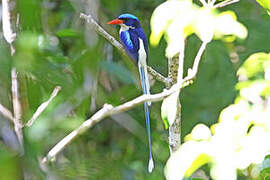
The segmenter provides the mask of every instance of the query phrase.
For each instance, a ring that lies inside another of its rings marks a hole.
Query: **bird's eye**
[[[128,18],[121,18],[119,19],[124,21],[124,22],[128,20]]]

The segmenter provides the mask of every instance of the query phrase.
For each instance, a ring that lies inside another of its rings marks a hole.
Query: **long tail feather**
[[[149,151],[149,155],[148,172],[150,172],[151,173],[154,167],[154,162],[152,157],[151,142],[151,134],[150,123],[148,103],[147,101],[145,104],[144,102],[144,108],[146,121],[147,133],[148,139]],[[147,74],[145,72],[145,68],[143,68],[139,63],[139,69],[141,82],[143,93],[144,94],[148,94],[150,92],[149,83],[147,84],[146,80],[146,76]],[[148,88],[147,86],[148,84]]]
[[[146,94],[150,94],[150,85],[149,81],[148,76],[147,66],[145,65],[143,68],[144,72],[143,70],[144,74],[145,84],[145,88]],[[151,105],[151,101],[149,101],[147,102],[150,107]]]

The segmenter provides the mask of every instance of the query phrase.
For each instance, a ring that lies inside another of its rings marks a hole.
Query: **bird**
[[[147,66],[148,56],[148,42],[145,34],[141,26],[139,19],[135,16],[126,12],[125,14],[122,14],[112,21],[108,22],[108,24],[113,24],[120,25],[120,41],[124,48],[127,53],[138,67],[143,94],[150,95],[150,86],[148,76]],[[151,103],[150,101],[144,103],[144,109],[146,121],[147,135],[148,139],[149,153],[148,172],[151,173],[154,167],[154,161],[152,156],[151,143],[151,132],[150,128],[149,107]]]

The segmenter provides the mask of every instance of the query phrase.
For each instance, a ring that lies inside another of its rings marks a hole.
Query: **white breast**
[[[133,27],[125,25],[126,24],[120,24],[120,28],[121,26],[119,33],[121,34],[122,31],[126,31],[130,29],[135,29]]]

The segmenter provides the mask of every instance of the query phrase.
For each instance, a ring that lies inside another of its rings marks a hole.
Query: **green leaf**
[[[270,15],[270,1],[268,0],[257,0],[257,1],[262,7],[266,9],[269,15]]]
[[[219,13],[215,18],[215,28],[214,37],[215,39],[219,39],[223,38],[226,41],[234,41],[235,38],[233,37],[237,37],[241,39],[245,39],[247,36],[248,32],[246,27],[242,24],[237,21],[237,19],[236,14],[232,11],[226,11]],[[231,38],[225,37],[227,36],[231,36]]]
[[[168,128],[168,124],[170,127],[174,122],[176,118],[177,114],[177,108],[178,110],[177,104],[179,103],[177,103],[179,99],[178,100],[179,95],[179,91],[172,94],[163,100],[161,108],[161,116],[162,118],[166,129]]]
[[[192,175],[198,168],[207,163],[211,161],[211,157],[210,155],[211,149],[211,145],[209,142],[205,141],[198,142],[194,141],[189,141],[185,143],[174,153],[173,153],[167,162],[165,170],[165,175],[167,179],[181,179],[184,177],[188,177]]]
[[[266,180],[270,180],[270,167],[263,169],[260,173],[260,175],[261,179]]]
[[[265,74],[265,72],[268,72],[270,67],[270,52],[269,54],[261,52],[253,54],[252,54],[244,63],[239,69],[237,72],[237,76],[238,75],[240,80],[246,80],[251,78],[255,78],[259,77],[264,78]]]
[[[227,41],[233,41],[237,37],[243,39],[247,37],[247,30],[244,25],[243,25],[237,21],[235,13],[231,11],[227,11],[220,13],[217,10],[210,7],[198,7],[196,4],[189,0],[171,0],[163,3],[155,9],[151,18],[151,26],[150,45],[156,46],[159,42],[163,34],[164,34],[168,45],[166,51],[166,56],[170,58],[174,56],[180,52],[180,43],[184,42],[186,38],[190,35],[194,33],[204,42],[210,42],[213,38],[218,39],[223,39]]]
[[[256,80],[254,81],[248,81],[240,82],[236,85],[236,89],[240,90],[240,93],[241,97],[242,97],[253,102],[254,98],[260,98],[260,96],[266,97],[264,96],[269,96],[270,94],[269,89],[270,91],[270,81],[262,80]]]
[[[182,18],[184,13],[188,13],[190,8],[191,8],[192,2],[191,0],[172,0],[164,2],[155,9],[151,18],[151,30],[152,30],[150,38],[150,44],[154,46],[157,46],[162,36],[168,28],[171,23],[172,23],[174,19],[178,20],[180,15]],[[186,21],[181,21],[180,26],[181,24]],[[188,16],[186,16],[186,20]],[[181,20],[185,20],[184,18]],[[177,31],[179,30],[177,27]]]
[[[206,125],[202,124],[197,124],[192,130],[190,134],[189,134],[185,137],[185,141],[192,140],[200,141],[201,140],[207,140],[211,137],[211,133],[209,128]]]
[[[79,32],[74,29],[63,29],[59,31],[55,34],[59,37],[78,37],[79,36]]]

